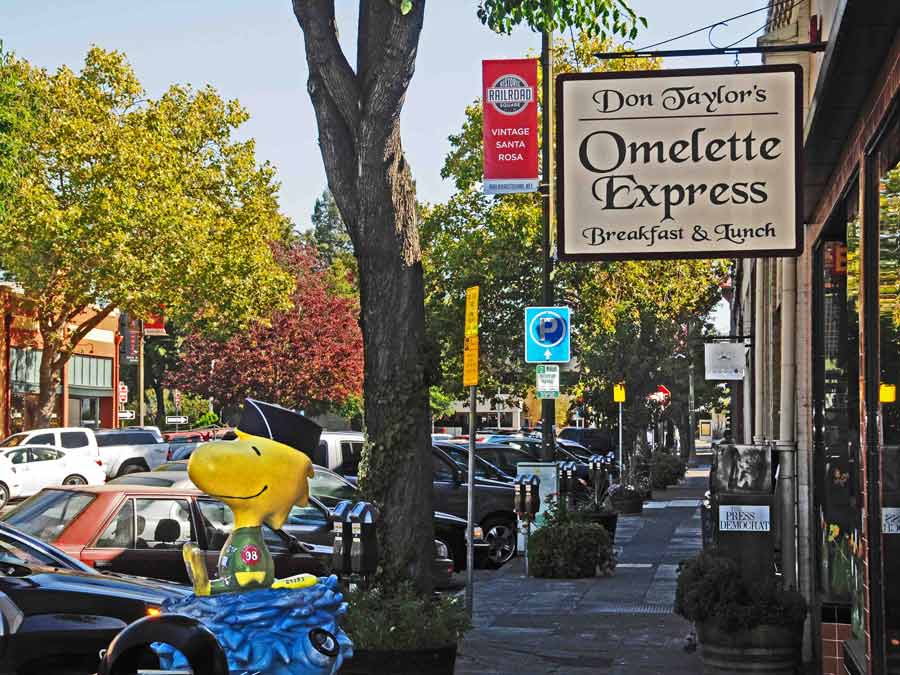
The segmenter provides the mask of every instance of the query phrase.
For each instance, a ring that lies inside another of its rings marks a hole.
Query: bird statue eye
[[[253,446],[251,446],[251,449],[259,456],[261,456],[261,452],[260,451],[257,447]]]

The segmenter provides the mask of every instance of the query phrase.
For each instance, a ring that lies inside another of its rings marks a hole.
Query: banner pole
[[[466,606],[470,615],[473,613],[474,554],[473,530],[474,512],[474,489],[473,491],[476,444],[475,440],[476,422],[476,407],[477,403],[476,386],[470,386],[469,440],[469,448],[467,480],[467,542],[466,599]]]

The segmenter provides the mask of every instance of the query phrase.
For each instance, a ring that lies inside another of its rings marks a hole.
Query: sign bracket
[[[816,42],[786,45],[774,45],[751,47],[702,48],[696,49],[666,50],[646,50],[619,52],[603,52],[593,53],[594,57],[600,60],[644,58],[665,58],[699,56],[733,55],[750,54],[772,54],[802,52],[822,52],[827,48],[828,42]]]

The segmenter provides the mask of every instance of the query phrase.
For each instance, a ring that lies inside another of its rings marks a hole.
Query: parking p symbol
[[[541,342],[547,342],[552,340],[558,329],[558,319],[554,317],[546,316],[539,319],[538,329],[539,337]]]

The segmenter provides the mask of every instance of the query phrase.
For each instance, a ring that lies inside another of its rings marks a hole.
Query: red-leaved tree
[[[275,312],[264,322],[254,324],[247,330],[221,342],[195,334],[188,335],[181,346],[181,364],[168,378],[167,385],[214,399],[227,408],[237,408],[247,396],[310,412],[318,412],[345,403],[351,395],[361,395],[363,372],[363,346],[358,320],[359,308],[356,301],[337,295],[330,285],[330,279],[314,248],[301,244],[275,251],[282,267],[292,272],[296,280],[293,295],[293,308]]]

